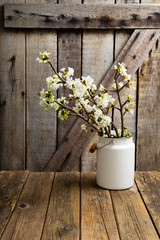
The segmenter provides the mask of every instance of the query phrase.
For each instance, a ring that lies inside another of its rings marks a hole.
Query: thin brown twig
[[[55,69],[53,65],[50,61],[51,60],[46,61],[49,63],[51,67],[54,72],[62,82],[62,83],[66,83],[66,81],[60,77],[58,73]]]

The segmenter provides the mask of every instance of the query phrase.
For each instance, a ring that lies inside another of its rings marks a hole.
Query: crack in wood
[[[149,52],[149,58],[153,57],[152,56],[152,48]]]
[[[53,22],[52,18],[51,20],[49,16],[46,16],[44,22],[49,23],[49,22]]]
[[[11,66],[9,72],[9,79],[12,85],[12,94],[14,92],[14,88],[17,80],[15,76],[15,63],[16,57],[14,56],[13,55],[9,61],[11,61]]]
[[[155,35],[155,33],[153,33],[150,37],[149,41],[150,40],[151,41]]]
[[[159,40],[157,38],[156,45],[156,49],[158,49],[159,44]]]

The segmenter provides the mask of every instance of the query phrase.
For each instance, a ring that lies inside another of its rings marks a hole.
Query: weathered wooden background
[[[51,53],[51,58],[53,58],[54,64],[58,69],[69,66],[74,68],[76,77],[83,75],[91,75],[95,80],[97,84],[102,80],[113,63],[127,42],[134,30],[130,30],[88,29],[83,30],[79,29],[43,29],[11,28],[4,28],[4,4],[9,3],[16,3],[39,4],[43,3],[74,4],[121,4],[160,3],[159,0],[95,0],[58,0],[18,0],[1,0],[0,5],[0,95],[0,169],[7,170],[17,170],[28,169],[31,171],[43,171],[48,162],[53,158],[54,154],[63,141],[68,141],[65,137],[70,131],[76,119],[72,117],[66,121],[60,121],[52,111],[44,111],[39,105],[39,100],[38,93],[45,85],[45,78],[52,73],[48,65],[41,64],[37,64],[36,61],[39,51],[47,51]],[[134,85],[136,89],[132,91],[136,104],[136,110],[134,115],[128,115],[125,123],[131,126],[131,131],[135,133],[136,153],[136,170],[160,170],[160,164],[160,96],[159,92],[160,86],[160,47],[158,39],[144,59],[140,67],[133,77]],[[97,141],[97,136],[93,135],[86,147],[78,145],[74,146],[75,152],[83,152],[71,171],[94,171],[96,168],[96,153],[93,154],[89,153],[89,148],[94,141]],[[67,170],[69,169],[67,160],[59,170]],[[72,135],[73,139],[76,139],[76,134]],[[72,143],[68,147],[66,142],[68,148],[72,147]],[[77,143],[79,135],[77,133]]]

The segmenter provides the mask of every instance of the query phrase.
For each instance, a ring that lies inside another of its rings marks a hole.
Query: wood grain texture
[[[17,202],[22,190],[28,176],[29,172],[27,171],[23,172],[20,171],[16,172],[1,172],[0,175],[0,239],[6,226],[9,221],[10,218]]]
[[[68,70],[68,67],[72,67],[74,69],[75,73],[74,77],[78,79],[81,75],[81,32],[79,31],[73,31],[67,30],[69,31],[59,31],[58,34],[58,64],[59,70],[64,67]],[[62,121],[63,120],[58,120],[58,146],[63,140],[63,139],[68,132],[71,127],[76,119],[77,118],[72,116],[67,119],[68,120]],[[67,88],[59,89],[58,94],[60,96],[68,96],[69,93],[71,93]]]
[[[125,45],[130,37],[132,33],[132,30],[115,30],[115,59],[116,59],[118,55]],[[134,134],[134,138],[135,140],[136,132],[135,134],[136,128],[136,122],[135,124],[136,118],[136,105],[135,103],[134,114],[127,113],[124,118],[124,125],[127,126],[128,126],[128,131],[130,131]],[[122,102],[125,102],[128,95],[129,94],[131,94],[133,96],[133,100],[136,104],[136,95],[137,77],[135,73],[132,77],[133,84],[135,88],[135,89],[128,90],[130,89],[125,89],[121,95]],[[139,0],[117,0],[116,3],[117,4],[138,4],[139,2]],[[116,124],[117,122],[117,128],[119,128],[121,127],[120,120],[120,116],[119,111],[115,110],[114,113],[114,120]]]
[[[155,225],[160,237],[160,200],[159,202],[160,196],[160,172],[136,172],[136,177],[135,177],[137,185],[144,202],[146,206]]]
[[[127,28],[131,29],[140,28],[159,28],[159,23],[160,5],[145,5],[141,6],[135,5],[108,5],[108,6],[101,4],[98,7],[94,5],[77,4],[73,4],[55,5],[37,5],[6,5],[4,10],[5,16],[5,27],[28,28],[55,28],[60,29],[73,28],[82,29],[80,28],[89,29],[111,29],[115,28],[118,29]]]
[[[55,151],[56,150],[57,134],[57,126],[56,113],[52,110],[47,111],[39,105],[40,100],[39,97],[39,93],[41,89],[46,87],[46,83],[45,79],[49,76],[53,76],[53,72],[49,65],[45,64],[40,64],[36,62],[36,57],[38,57],[40,52],[47,51],[51,53],[50,57],[53,61],[56,68],[57,66],[57,34],[55,30],[46,30],[26,30],[26,77],[27,75],[26,84],[26,95],[27,93],[26,102],[26,137],[27,149],[26,153],[27,163],[27,168],[31,171],[42,171],[42,170]],[[27,3],[46,3],[49,1],[43,0],[27,0]],[[56,3],[56,0],[53,0],[49,2]]]
[[[137,157],[136,155],[137,163],[137,170],[160,170],[160,161],[159,159],[160,149],[159,145],[160,141],[160,124],[159,120],[160,116],[160,109],[159,104],[160,98],[159,93],[160,83],[159,79],[160,73],[160,63],[159,59],[160,55],[160,38],[159,38],[153,48],[149,52],[149,53],[144,60],[139,71],[139,84],[138,89],[139,87],[138,98],[138,106],[137,129]],[[148,3],[148,1],[143,0],[142,3]],[[150,3],[156,2],[151,0],[150,0]],[[159,4],[159,0],[155,1]]]
[[[144,57],[150,50],[160,34],[160,30],[135,30],[124,48],[117,58],[116,60],[105,76],[101,83],[107,88],[111,86],[113,82],[114,70],[114,65],[120,62],[124,62],[128,67],[128,73],[132,75],[136,72],[142,61]],[[65,138],[63,142],[59,147],[55,154],[50,160],[46,166],[44,170],[47,171],[51,171],[52,169],[56,169],[60,171],[64,171],[70,170],[75,163],[78,158],[81,154],[84,148],[92,136],[89,131],[86,135],[86,133],[82,131],[79,126],[83,123],[79,118],[74,124],[70,131]]]
[[[80,173],[57,173],[55,178],[51,195],[50,200],[47,216],[41,240],[49,240],[53,239],[60,240],[69,240],[73,239],[75,240],[79,240],[79,234],[80,228],[79,230],[80,208]]]
[[[66,137],[50,160],[49,160],[47,165],[45,166],[44,171],[52,171],[52,169],[55,169],[55,171],[70,171],[74,167],[76,162],[79,161],[79,157],[80,157],[84,149],[87,145],[87,144],[92,137],[94,135],[90,134],[87,136],[85,132],[80,129],[80,127],[83,123],[83,120],[79,119],[77,119],[74,123],[72,127]]]
[[[97,167],[97,151],[96,151],[93,153],[90,152],[90,150],[91,146],[95,143],[97,144],[99,140],[99,137],[97,133],[95,133],[91,139],[88,144],[84,149],[81,156],[81,171],[83,172],[96,171]]]
[[[111,191],[111,195],[114,209],[117,221],[119,231],[120,235],[120,239],[125,240],[134,240],[141,239],[150,240],[152,239],[157,240],[159,239],[149,216],[141,198],[135,185],[130,189],[129,190],[117,191]]]
[[[159,145],[160,141],[160,121],[159,123],[160,115],[160,108],[159,104],[160,98],[159,93],[160,83],[159,79],[160,71],[160,63],[159,59],[160,53],[160,47],[159,45],[160,41],[160,37],[156,43],[153,49],[149,53],[147,57],[142,64],[139,71],[139,82],[138,105],[138,110],[137,143],[137,170],[160,170],[160,159],[159,161],[160,147]]]
[[[59,70],[64,67],[68,69],[68,67],[72,67],[74,70],[74,77],[78,79],[81,75],[81,32],[80,30],[76,30],[72,29],[74,30],[59,30],[57,34],[58,34],[58,66]],[[59,146],[62,142],[64,138],[72,126],[77,117],[71,116],[70,116],[67,120],[63,121],[59,119],[58,118],[57,127],[57,131],[58,137],[57,141]],[[58,97],[65,96],[69,96],[67,95],[72,92],[65,88],[60,88],[58,92]],[[66,4],[68,3],[81,4],[81,0],[71,0],[73,1],[68,0],[68,1],[64,0],[60,0],[58,4]],[[73,171],[79,171],[80,169],[80,160],[76,162],[76,164],[72,170]],[[69,105],[73,106],[73,103]]]
[[[135,73],[141,64],[144,58],[151,49],[154,44],[158,38],[160,34],[160,30],[135,30],[129,39],[127,43],[121,52],[118,56],[113,65],[109,70],[101,83],[105,86],[111,86],[112,82],[113,82],[114,66],[118,64],[118,62],[123,62],[127,66],[128,74],[131,74],[131,76]]]
[[[160,205],[159,201],[160,193],[160,172],[136,172],[135,177],[136,185],[127,190],[115,191],[110,191],[101,188],[96,185],[96,173],[91,172],[83,173],[75,172],[69,173],[29,173],[28,171],[6,172],[2,171],[0,174],[0,236],[1,240],[53,240],[100,240],[98,239],[123,240],[158,240],[160,236]]]
[[[25,114],[25,104],[24,100],[25,90],[25,35],[24,31],[10,29],[9,31],[3,27],[3,7],[4,3],[24,3],[26,0],[2,0],[0,3],[0,51],[1,55],[0,68],[0,169],[5,170],[25,170]]]
[[[88,75],[94,78],[96,84],[99,84],[113,62],[113,43],[114,45],[113,31],[111,30],[103,30],[103,31],[99,29],[99,30],[95,31],[91,30],[86,30],[83,32],[83,36],[82,63],[82,72],[83,76],[88,76]],[[93,143],[98,142],[98,138],[97,134],[95,134],[86,147],[83,152],[81,158],[81,171],[96,171],[97,159],[97,153],[90,153],[89,150]],[[94,4],[111,4],[115,2],[112,0],[97,0],[99,1],[94,1]],[[93,0],[83,0],[85,5],[90,4],[88,5],[93,4]]]
[[[39,240],[41,235],[42,230],[45,218],[46,211],[47,209],[49,196],[51,189],[54,173],[30,173],[30,174],[23,190],[20,197],[14,212],[1,239],[4,240],[10,239],[15,240]]]
[[[104,240],[110,239],[111,240],[118,240],[119,236],[117,228],[111,200],[109,191],[99,188],[96,184],[96,173],[91,173],[87,172],[89,173],[82,173],[81,176],[81,239],[83,240],[90,239],[95,240],[99,239]]]

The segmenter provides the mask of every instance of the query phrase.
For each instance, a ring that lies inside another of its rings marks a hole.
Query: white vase
[[[127,189],[133,186],[134,182],[134,177],[135,155],[135,145],[132,137],[128,138],[125,137],[121,138],[106,138],[100,137],[97,147],[98,147],[97,152],[97,174],[96,176],[97,184],[101,187],[106,189],[117,190]]]

